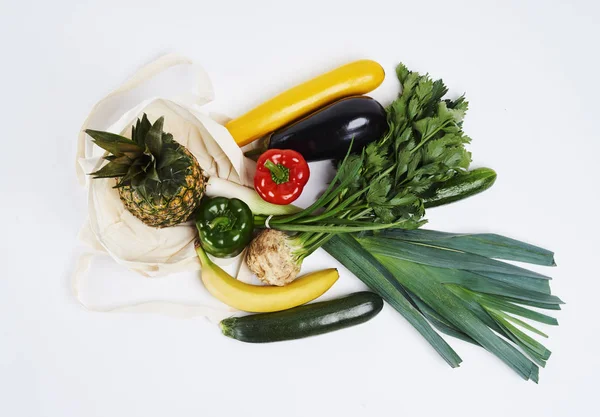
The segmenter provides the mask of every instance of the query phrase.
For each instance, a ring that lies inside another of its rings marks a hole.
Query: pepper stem
[[[285,183],[289,181],[289,168],[288,168],[281,164],[276,164],[269,160],[265,160],[264,166],[271,171],[271,176],[274,182],[279,185]]]
[[[210,222],[208,225],[211,230],[215,228],[220,226],[224,228],[225,227],[229,226],[230,222],[231,221],[229,217],[225,216],[219,216],[221,217],[216,217],[212,220]]]

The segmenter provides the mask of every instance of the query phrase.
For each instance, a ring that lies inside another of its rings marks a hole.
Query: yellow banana
[[[204,285],[213,296],[226,304],[237,309],[249,312],[271,312],[283,310],[298,306],[314,300],[325,292],[336,282],[339,277],[337,269],[333,268],[309,274],[299,278],[288,285],[283,287],[273,286],[258,286],[247,284],[237,280],[211,261],[200,246],[195,248],[202,265],[201,275]]]

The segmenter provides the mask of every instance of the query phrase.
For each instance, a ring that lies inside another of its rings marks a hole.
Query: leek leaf
[[[524,379],[537,379],[537,365],[530,360],[522,353],[502,339],[474,314],[464,306],[460,299],[431,275],[437,273],[432,268],[415,263],[379,254],[375,256],[400,284],[420,298],[439,314],[444,317],[452,324],[472,338],[503,361],[519,374]]]
[[[459,291],[468,292],[482,307],[489,307],[536,321],[542,323],[552,325],[558,325],[557,320],[553,317],[548,316],[542,313],[537,312],[508,301],[504,298],[492,295],[475,293],[457,286],[456,288],[452,288],[453,292],[461,292]]]
[[[467,234],[449,233],[423,229],[411,230],[391,229],[380,233],[381,236],[416,242],[421,242],[435,246],[458,250],[483,256],[493,258],[523,262],[546,266],[555,266],[554,253],[545,249],[513,239],[496,234]]]
[[[395,239],[377,237],[360,238],[359,241],[370,249],[376,249],[380,254],[427,265],[445,268],[453,268],[474,271],[482,271],[508,274],[545,279],[551,279],[541,274],[503,262],[492,259],[479,255],[434,247],[419,243],[419,244],[410,243]]]
[[[353,273],[367,285],[376,292],[411,323],[446,361],[451,367],[457,367],[462,360],[440,335],[432,329],[428,322],[406,297],[409,295],[403,295],[401,288],[398,284],[394,285],[389,272],[349,234],[342,234],[334,237],[324,245],[324,249]]]

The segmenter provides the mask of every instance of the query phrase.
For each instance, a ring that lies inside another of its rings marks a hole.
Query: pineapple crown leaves
[[[92,137],[94,143],[109,153],[104,159],[109,162],[100,169],[90,174],[94,179],[101,178],[120,178],[115,188],[130,186],[138,191],[144,198],[158,202],[162,196],[169,198],[176,195],[181,185],[185,185],[187,170],[194,163],[180,145],[174,140],[172,135],[163,131],[164,117],[160,117],[152,124],[145,113],[132,128],[131,139],[113,133],[87,129],[86,133]]]

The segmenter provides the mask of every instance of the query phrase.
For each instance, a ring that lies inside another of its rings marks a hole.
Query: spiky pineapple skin
[[[193,162],[188,168],[185,178],[185,183],[180,186],[177,194],[169,200],[163,196],[158,204],[144,200],[138,192],[130,186],[123,186],[118,188],[120,197],[127,210],[147,225],[153,227],[160,228],[173,226],[188,220],[191,216],[199,204],[204,193],[205,185],[205,180],[203,172],[195,157],[185,148],[181,147],[181,151],[190,157]]]

